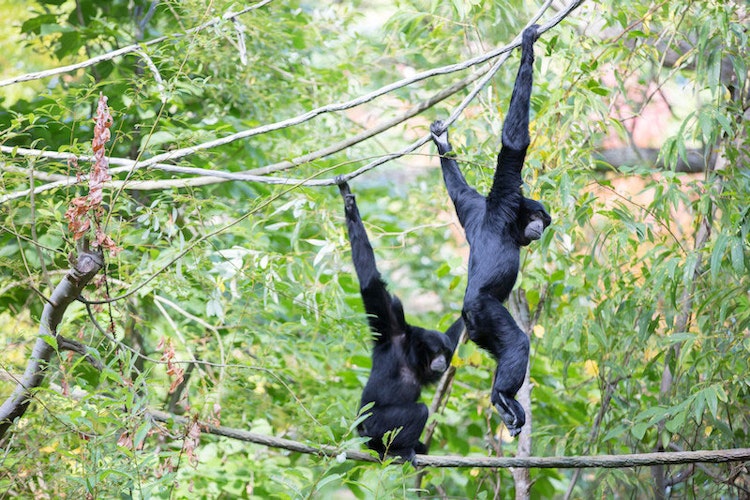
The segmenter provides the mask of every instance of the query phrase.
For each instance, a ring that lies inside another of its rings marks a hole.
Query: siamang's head
[[[401,330],[405,333],[408,340],[405,350],[408,362],[413,369],[420,382],[426,384],[438,381],[450,364],[452,352],[448,336],[440,332],[410,325],[406,322],[401,301],[394,295],[391,304],[391,311]]]
[[[535,200],[524,198],[522,204],[518,219],[520,244],[522,246],[527,246],[533,241],[540,239],[543,231],[551,222],[551,218],[541,203]]]
[[[420,327],[409,326],[409,338],[411,339],[408,356],[416,371],[417,376],[422,383],[430,383],[437,382],[448,367],[451,360],[451,350],[448,336],[438,331],[425,329]]]

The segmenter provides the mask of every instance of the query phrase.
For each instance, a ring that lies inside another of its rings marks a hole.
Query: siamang
[[[389,293],[376,265],[375,257],[353,195],[347,183],[338,178],[338,182],[345,206],[345,214],[354,267],[359,280],[361,294],[374,342],[371,373],[362,395],[360,408],[372,403],[368,416],[358,427],[359,435],[369,438],[368,447],[378,452],[382,460],[386,453],[414,463],[415,453],[424,454],[428,449],[419,439],[428,418],[428,407],[418,402],[422,386],[438,381],[449,365],[463,329],[463,321],[460,317],[445,333],[410,325],[405,320],[402,304],[396,296]],[[389,431],[393,432],[385,444],[383,437]]]
[[[537,37],[537,25],[526,28],[522,36],[522,56],[502,134],[502,143],[491,189],[486,198],[468,185],[455,160],[444,123],[436,120],[430,127],[432,137],[441,156],[441,166],[445,183],[470,246],[468,278],[462,314],[470,339],[493,355],[497,362],[492,391],[491,400],[512,436],[518,435],[525,422],[525,413],[515,397],[523,382],[529,357],[529,338],[517,325],[503,303],[508,298],[517,278],[520,248],[541,237],[542,232],[551,223],[551,218],[540,202],[526,198],[522,194],[521,170],[530,141],[528,127],[534,55],[533,44]]]

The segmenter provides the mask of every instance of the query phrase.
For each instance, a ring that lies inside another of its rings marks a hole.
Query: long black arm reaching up
[[[448,138],[448,132],[443,121],[437,120],[431,124],[430,129],[433,139],[438,149],[444,181],[449,195],[453,203],[460,222],[465,229],[469,231],[467,224],[472,220],[476,220],[478,213],[484,212],[485,198],[473,188],[469,186],[460,170]]]
[[[344,200],[346,221],[352,254],[352,259],[360,285],[360,290],[370,326],[375,335],[375,343],[388,342],[394,333],[394,327],[402,327],[405,323],[400,303],[397,299],[394,315],[394,302],[377,268],[374,253],[361,218],[354,196],[351,192],[347,183],[341,183],[339,189]]]
[[[503,126],[502,135],[502,146],[497,158],[497,165],[491,190],[487,198],[488,204],[494,210],[499,206],[508,211],[517,211],[521,202],[521,193],[520,188],[522,184],[521,171],[530,141],[529,126],[530,99],[533,82],[533,67],[534,59],[533,44],[537,37],[536,26],[524,31],[521,44],[522,56],[513,90],[509,107]]]

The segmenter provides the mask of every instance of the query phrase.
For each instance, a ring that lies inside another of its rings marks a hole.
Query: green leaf
[[[730,249],[732,266],[734,271],[737,275],[741,276],[745,274],[745,248],[746,244],[739,238],[732,238],[731,251]]]
[[[714,281],[718,278],[722,260],[729,240],[727,236],[723,233],[718,235],[711,254],[710,263],[710,268],[711,276]]]
[[[687,412],[680,412],[670,418],[666,419],[665,426],[668,431],[672,433],[678,433],[682,428],[684,424],[687,417]]]
[[[688,332],[678,332],[670,334],[662,339],[665,345],[673,345],[678,343],[682,343],[688,341],[694,340],[696,336],[695,334]]]
[[[69,31],[61,34],[58,40],[59,47],[55,52],[56,56],[61,59],[69,55],[77,53],[83,45],[80,33],[76,31]]]
[[[640,413],[635,417],[636,421],[644,421],[649,424],[653,424],[658,421],[662,419],[669,411],[669,409],[661,406],[649,408]]]
[[[55,336],[51,335],[42,335],[41,338],[50,346],[56,351],[58,350],[58,343]]]
[[[714,418],[718,418],[718,395],[716,387],[712,386],[704,390],[707,405],[710,411]]]
[[[604,436],[603,441],[608,441],[614,439],[620,442],[620,437],[628,430],[628,426],[624,425],[617,425],[612,429]]]
[[[342,479],[343,475],[339,474],[329,474],[318,482],[316,485],[316,490],[320,490],[326,485],[335,481],[338,481]]]
[[[436,271],[436,275],[439,279],[443,277],[449,273],[451,269],[448,263],[443,263]]]
[[[145,149],[147,147],[152,150],[160,148],[163,144],[175,142],[175,136],[171,132],[165,131],[157,131],[150,135],[146,135],[142,138],[141,143],[141,149]]]
[[[647,422],[642,422],[636,424],[632,426],[631,430],[631,434],[640,442],[644,437],[646,432],[652,425]]]
[[[29,19],[22,24],[21,29],[21,33],[29,33],[40,34],[42,26],[50,24],[57,25],[57,17],[51,14],[44,14]]]

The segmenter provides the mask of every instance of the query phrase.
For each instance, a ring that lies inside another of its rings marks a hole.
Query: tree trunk
[[[524,382],[516,396],[516,398],[523,408],[526,415],[526,421],[518,438],[516,458],[527,458],[531,456],[532,437],[531,439],[532,425],[530,370],[531,358],[526,370]],[[511,294],[509,301],[510,309],[520,328],[524,330],[530,336],[537,318],[531,317],[528,303],[523,289],[518,289]],[[515,486],[515,500],[528,500],[530,496],[531,482],[529,468],[510,468]],[[542,294],[542,301],[545,294]],[[542,305],[541,301],[538,308]]]

